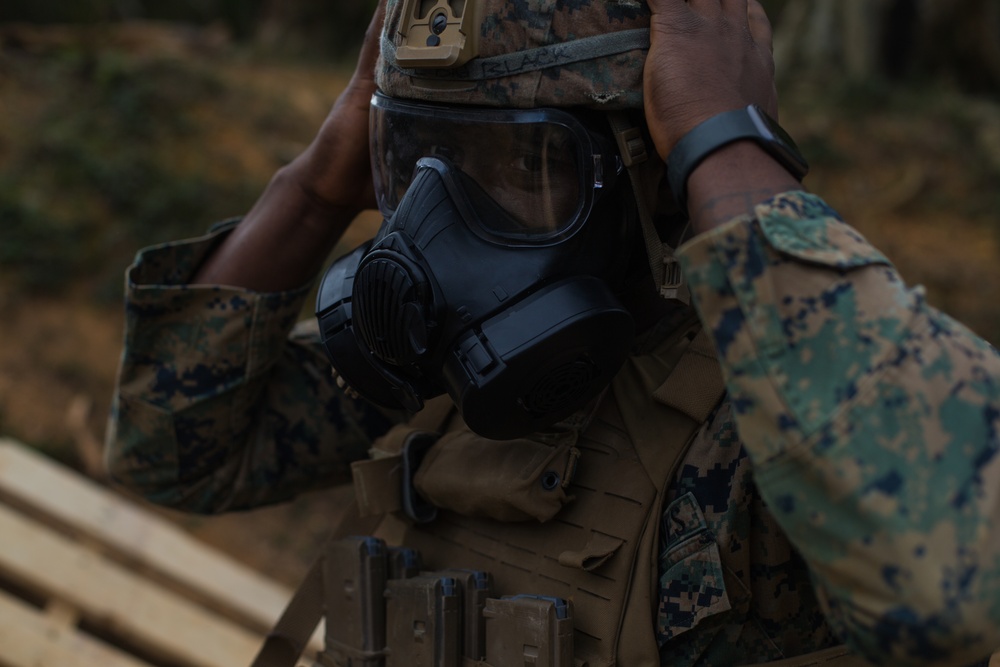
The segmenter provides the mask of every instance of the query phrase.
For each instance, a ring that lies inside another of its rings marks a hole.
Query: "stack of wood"
[[[170,522],[12,440],[0,439],[0,662],[9,667],[229,667],[249,665],[292,592],[225,555],[198,542]],[[322,646],[319,629],[310,646],[313,655]]]

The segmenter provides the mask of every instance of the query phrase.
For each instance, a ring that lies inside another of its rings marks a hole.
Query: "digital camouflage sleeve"
[[[714,336],[741,439],[753,462],[755,481],[779,524],[808,563],[828,619],[838,633],[866,655],[884,664],[970,664],[1000,646],[1000,437],[1000,359],[994,349],[963,326],[926,304],[922,290],[908,288],[888,261],[816,196],[791,192],[757,207],[755,218],[737,219],[691,242],[679,252],[702,320]]]
[[[107,466],[113,479],[154,502],[194,512],[221,512],[283,501],[301,492],[350,481],[350,462],[366,456],[371,440],[388,430],[393,421],[364,402],[347,398],[335,385],[311,320],[296,327],[309,288],[283,293],[263,294],[235,288],[186,285],[203,259],[236,222],[232,222],[202,238],[157,246],[141,251],[127,273],[124,351],[109,425],[106,450]]]

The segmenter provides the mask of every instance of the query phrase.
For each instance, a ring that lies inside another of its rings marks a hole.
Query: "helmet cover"
[[[399,32],[406,10],[414,5],[413,0],[388,0],[379,61],[376,67],[376,84],[387,96],[446,104],[465,104],[513,108],[558,107],[582,107],[604,110],[641,109],[643,69],[649,42],[650,9],[643,0],[436,0],[416,0],[427,12],[471,12],[468,29],[476,43],[472,59],[466,63],[427,67],[408,66],[396,56],[408,39]]]

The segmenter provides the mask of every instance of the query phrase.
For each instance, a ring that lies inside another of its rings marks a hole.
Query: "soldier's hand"
[[[263,292],[273,292],[297,288],[315,279],[329,253],[359,211],[376,206],[370,166],[368,134],[369,102],[375,89],[374,70],[379,51],[380,32],[386,10],[382,1],[369,26],[355,72],[348,86],[339,98],[310,146],[291,163],[277,172],[262,195],[240,223],[206,259],[191,280],[192,284],[231,285]]]
[[[777,118],[777,94],[775,89],[771,26],[761,4],[756,0],[648,0],[651,11],[651,47],[645,64],[644,77],[645,114],[659,155],[664,159],[680,138],[699,123],[719,113],[743,107],[751,103],[758,105]]]
[[[375,90],[374,71],[379,52],[380,34],[385,15],[385,0],[381,0],[366,32],[355,71],[348,85],[336,102],[309,148],[290,166],[306,193],[334,211],[351,216],[363,210],[375,207],[369,152],[369,103]]]

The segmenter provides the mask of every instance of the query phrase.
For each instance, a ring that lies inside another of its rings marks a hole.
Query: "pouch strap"
[[[629,358],[612,383],[614,402],[623,424],[648,475],[659,487],[653,507],[661,507],[664,493],[673,480],[695,437],[724,394],[724,386],[721,382],[696,400],[685,402],[681,390],[692,390],[695,382],[702,382],[702,358],[707,350],[697,340],[702,326],[693,313],[649,353]],[[618,639],[617,665],[647,664],[649,656],[657,655],[657,642],[649,623],[628,621],[649,618],[649,610],[656,608],[655,583],[658,579],[657,558],[659,551],[659,518],[654,510],[640,539],[637,561]]]
[[[622,539],[600,533],[594,532],[589,540],[582,549],[575,551],[566,550],[557,557],[561,565],[586,571],[594,571],[610,559],[624,543]]]
[[[426,403],[425,408],[404,424],[397,425],[379,440],[379,446],[370,451],[371,459],[353,462],[351,466],[358,512],[362,517],[379,516],[404,509],[416,520],[422,522],[433,518],[413,488],[413,475],[427,449],[439,436],[455,413],[455,407],[448,396],[440,396]]]
[[[712,348],[695,313],[691,311],[672,332],[648,352],[629,358],[612,382],[613,392],[627,431],[632,439],[640,458],[654,479],[666,479],[686,451],[685,443],[677,441],[677,434],[684,432],[694,433],[720,401],[725,390]],[[677,443],[671,448],[664,448],[663,443],[668,440]]]
[[[322,571],[323,558],[319,557],[314,562],[274,627],[268,634],[251,667],[290,667],[295,665],[323,614],[324,604],[324,591]]]
[[[402,454],[393,454],[356,462],[351,465],[356,502],[361,516],[373,516],[398,511],[402,508]]]
[[[323,615],[325,605],[323,573],[326,550],[325,545],[310,567],[305,577],[287,604],[278,621],[269,633],[250,667],[294,667]],[[343,519],[331,532],[326,545],[352,534],[369,534],[374,531],[381,517],[364,518],[359,515],[355,503],[350,503],[346,509]]]
[[[725,391],[725,382],[710,339],[705,329],[701,329],[690,343],[671,374],[666,379],[652,394],[656,400],[685,414],[697,423],[704,423],[715,408]]]
[[[414,486],[414,476],[428,450],[441,437],[437,432],[414,431],[409,433],[399,453],[377,455],[372,459],[351,463],[356,502],[361,517],[378,516],[393,512],[402,511],[418,523],[429,522],[436,517],[436,509],[420,497]]]

